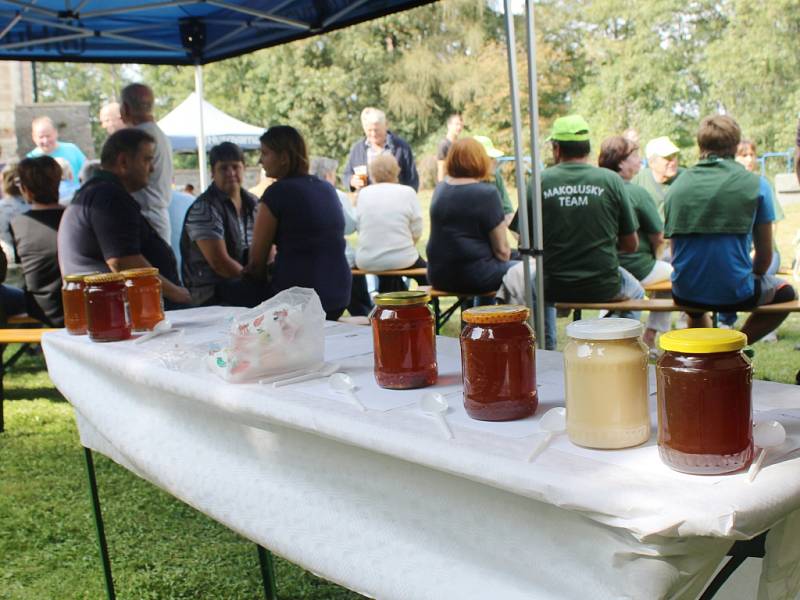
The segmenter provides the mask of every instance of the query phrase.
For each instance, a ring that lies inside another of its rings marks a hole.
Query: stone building
[[[31,63],[14,61],[0,61],[0,148],[2,152],[0,163],[8,162],[9,157],[17,156],[17,133],[15,107],[20,104],[29,104],[33,102],[33,87]],[[30,129],[28,129],[28,141],[30,141]]]

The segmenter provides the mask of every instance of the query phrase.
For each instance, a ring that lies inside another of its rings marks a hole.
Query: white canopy
[[[259,138],[266,129],[245,123],[225,113],[203,99],[202,103],[203,109],[202,121],[205,137],[205,149],[207,150],[221,142],[228,141],[235,143],[244,149],[259,149]],[[199,114],[200,106],[196,93],[192,92],[185,100],[159,121],[158,125],[168,137],[175,152],[193,152],[197,150],[197,140],[201,118]]]

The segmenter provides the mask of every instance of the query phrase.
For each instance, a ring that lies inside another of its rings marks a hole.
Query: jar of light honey
[[[721,474],[743,470],[750,465],[753,455],[751,387],[752,383],[752,365],[742,351],[747,341],[746,335],[737,331],[706,328],[696,328],[668,332],[661,336],[659,343],[664,352],[657,364],[658,441],[661,460],[675,470],[696,474]]]
[[[434,316],[427,304],[431,297],[426,291],[416,291],[402,291],[379,294],[374,299],[376,306],[370,316],[374,346],[374,375],[379,386],[390,389],[408,389],[426,387],[436,383],[438,375]]]
[[[470,308],[461,315],[465,324],[460,339],[465,409],[472,419],[489,421],[504,421],[520,419],[533,415],[538,405],[535,365],[535,339],[533,331],[527,322],[529,312],[526,307],[514,305],[497,305]]]
[[[157,323],[165,319],[162,292],[162,285],[157,268],[153,267],[124,270],[120,273],[125,277],[130,311],[132,328],[134,332],[142,332],[151,331]]]
[[[124,340],[131,337],[131,329],[125,278],[121,273],[106,273],[88,276],[84,280],[85,287],[84,291],[86,303],[87,328],[90,340],[102,342]]]
[[[86,334],[86,311],[84,291],[84,278],[95,273],[87,273],[85,274],[71,274],[63,277],[62,288],[62,300],[64,315],[64,321],[65,327],[68,333],[74,335],[81,335]]]
[[[605,318],[575,321],[567,326],[566,332],[570,340],[564,350],[565,393],[566,397],[567,433],[573,443],[585,447],[603,449],[616,449],[640,445],[649,439],[651,426],[648,405],[648,349],[641,340],[642,324],[634,319]]]

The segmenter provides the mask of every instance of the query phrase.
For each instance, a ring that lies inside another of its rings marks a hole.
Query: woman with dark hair
[[[13,244],[10,227],[11,220],[19,214],[29,211],[30,207],[23,199],[18,185],[17,162],[5,164],[0,175],[2,179],[2,199],[0,199],[0,246],[8,262],[14,262]]]
[[[27,314],[55,327],[63,327],[63,309],[61,297],[61,277],[57,255],[57,233],[64,210],[59,204],[59,187],[62,171],[56,160],[46,155],[34,158],[27,158],[21,161],[18,167],[19,185],[22,195],[31,206],[31,210],[14,218],[11,225],[15,251],[24,273]]]
[[[664,242],[663,230],[664,226],[652,197],[647,190],[631,181],[641,168],[641,161],[638,144],[622,136],[614,136],[602,141],[598,162],[598,166],[617,172],[625,182],[625,187],[639,223],[638,235],[639,243],[637,250],[630,253],[619,253],[619,265],[628,271],[644,286],[669,280],[673,270],[671,264],[658,258],[660,249]],[[649,347],[654,348],[657,333],[670,331],[670,313],[651,313],[648,318],[647,325],[643,338]]]
[[[328,320],[337,320],[350,302],[351,274],[345,255],[344,218],[341,206],[334,187],[329,183],[309,174],[309,161],[305,143],[299,132],[290,126],[272,126],[261,137],[261,164],[267,176],[276,180],[263,194],[256,216],[247,273],[259,279],[269,278],[267,289],[268,297],[293,286],[313,288],[319,296]],[[273,243],[277,251],[274,261],[268,270],[268,263]]]
[[[180,250],[182,257],[182,281],[191,294],[193,305],[221,304],[252,307],[258,304],[263,298],[264,292],[261,285],[241,277],[248,256],[249,246],[252,240],[257,198],[242,187],[244,172],[244,154],[237,145],[230,142],[224,142],[213,147],[209,153],[212,175],[212,183],[192,204],[185,215],[180,242]]]
[[[491,162],[483,146],[473,138],[461,138],[452,143],[445,162],[446,179],[438,184],[434,192],[430,208],[431,230],[427,247],[428,279],[435,288],[452,292],[481,293],[497,290],[506,272],[511,265],[506,223],[498,190],[494,184],[486,182],[490,174]]]

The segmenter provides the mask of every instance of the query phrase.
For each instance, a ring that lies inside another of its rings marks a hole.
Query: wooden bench
[[[462,309],[466,303],[471,302],[475,297],[490,298],[494,298],[496,293],[494,291],[482,293],[470,293],[452,292],[434,289],[430,286],[420,286],[420,289],[427,291],[430,295],[435,318],[436,330],[436,334],[440,333],[441,328],[445,325],[456,311]],[[440,303],[440,298],[456,298],[456,302],[442,313]]]
[[[16,328],[0,329],[0,433],[4,432],[4,377],[6,369],[11,368],[32,344],[40,344],[42,335],[47,332],[58,331],[57,328]],[[13,317],[8,320],[8,324],[42,324],[38,321],[27,316],[23,317]],[[3,360],[3,354],[8,344],[23,344],[8,360]]]
[[[697,312],[702,310],[697,308],[678,305],[671,299],[654,298],[656,299],[627,300],[618,302],[561,302],[554,304],[558,310],[574,310],[574,320],[579,320],[583,310],[607,310],[616,312],[629,311],[672,312],[676,311],[685,312]],[[774,314],[788,312],[800,312],[800,299],[787,302],[772,304],[755,307],[751,309],[738,311],[759,314]]]
[[[397,276],[408,277],[410,278],[415,277],[423,277],[427,275],[427,270],[424,266],[418,268],[400,269],[396,270],[378,271],[372,271],[355,268],[351,269],[352,276],[353,275]]]

